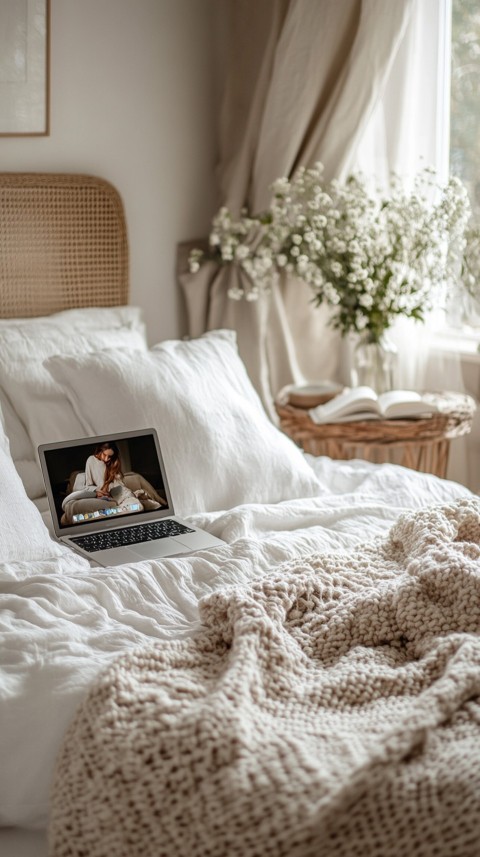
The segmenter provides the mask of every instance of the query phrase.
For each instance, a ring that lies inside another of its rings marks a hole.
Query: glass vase
[[[353,363],[351,373],[351,380],[352,386],[369,386],[378,394],[395,389],[397,372],[398,356],[397,348],[384,333],[378,339],[373,337],[369,332],[364,332],[360,337],[354,349],[353,356]]]

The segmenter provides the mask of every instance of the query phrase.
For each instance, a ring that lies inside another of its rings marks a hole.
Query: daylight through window
[[[468,188],[471,203],[476,215],[480,217],[480,103],[479,99],[480,87],[480,5],[478,0],[452,0],[452,51],[451,74],[450,152],[450,169],[452,173],[462,179]]]

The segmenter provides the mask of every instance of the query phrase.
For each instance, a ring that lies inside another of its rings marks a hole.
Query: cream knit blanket
[[[201,603],[202,631],[189,641],[159,643],[122,655],[102,677],[78,712],[59,757],[53,794],[50,836],[52,857],[373,857],[479,857],[480,844],[480,501],[473,499],[402,516],[386,540],[349,552],[320,555],[285,565],[251,585],[221,590]]]

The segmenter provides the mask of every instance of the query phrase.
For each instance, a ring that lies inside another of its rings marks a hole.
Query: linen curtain
[[[320,160],[324,165],[326,178],[343,177],[354,165],[357,148],[381,99],[416,0],[268,0],[226,0],[220,6],[224,27],[225,80],[220,119],[218,176],[219,202],[237,214],[244,205],[253,213],[261,212],[269,202],[271,183],[280,176],[293,176],[300,165],[309,166]],[[179,277],[186,303],[189,334],[195,336],[208,329],[227,327],[236,329],[240,354],[268,412],[274,417],[273,397],[284,384],[309,379],[339,379],[343,371],[339,336],[327,326],[328,316],[324,309],[312,308],[310,291],[302,283],[284,280],[275,288],[269,299],[252,302],[230,300],[226,292],[242,274],[235,265],[219,268],[210,262],[193,275],[186,271],[185,260],[189,245],[181,246],[179,256]]]

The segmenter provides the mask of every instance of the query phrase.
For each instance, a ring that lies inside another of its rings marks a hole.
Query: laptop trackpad
[[[171,538],[165,538],[144,543],[139,543],[136,545],[114,548],[110,548],[103,551],[96,551],[90,555],[93,560],[104,566],[113,566],[137,562],[143,559],[153,559],[171,556],[175,554],[188,552],[188,548]]]
[[[131,550],[138,554],[143,558],[150,559],[172,556],[176,554],[186,553],[211,547],[217,545],[225,544],[207,532],[196,530],[194,532],[184,533],[177,536],[141,543],[135,546],[131,546]]]
[[[175,541],[183,542],[186,548],[191,551],[211,548],[215,546],[224,546],[225,543],[221,540],[211,535],[209,532],[201,530],[195,530],[194,532],[188,533],[182,533],[175,537]]]
[[[176,554],[188,552],[188,548],[176,539],[167,537],[137,544],[132,546],[130,552],[135,554],[138,562],[138,558],[149,559],[153,559],[172,556]]]

